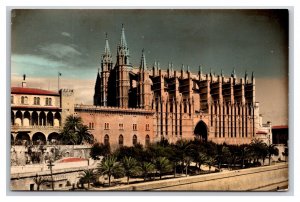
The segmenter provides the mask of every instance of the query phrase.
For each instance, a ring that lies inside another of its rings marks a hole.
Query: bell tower
[[[116,103],[117,107],[126,108],[128,107],[129,93],[130,83],[129,72],[132,68],[132,67],[129,62],[129,49],[128,49],[126,40],[125,35],[125,30],[123,25],[122,24],[121,38],[120,42],[117,48],[117,60],[115,68],[116,84]]]

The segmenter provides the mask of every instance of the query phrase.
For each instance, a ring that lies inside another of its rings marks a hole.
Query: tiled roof
[[[288,129],[288,125],[278,125],[276,126],[272,126],[272,129]]]
[[[70,158],[66,158],[58,161],[58,163],[64,163],[75,162],[84,161],[87,159],[72,157],[68,157]]]
[[[268,132],[264,131],[257,131],[256,134],[268,134]]]
[[[11,93],[14,94],[22,94],[39,95],[52,95],[57,96],[60,94],[57,92],[51,91],[39,89],[34,88],[18,87],[11,87]]]

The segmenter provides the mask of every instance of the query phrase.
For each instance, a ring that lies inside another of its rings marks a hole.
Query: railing
[[[58,130],[62,128],[62,126],[47,126],[39,125],[25,126],[15,125],[11,125],[11,128],[14,129],[56,129]]]

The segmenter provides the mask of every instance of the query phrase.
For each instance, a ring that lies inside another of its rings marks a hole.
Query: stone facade
[[[22,83],[22,87],[11,87],[11,141],[12,145],[37,144],[43,144],[55,142],[59,136],[59,132],[62,127],[63,121],[69,115],[74,113],[74,92],[70,89],[62,89],[58,92],[51,91],[33,88],[27,88],[25,80],[25,75]]]
[[[189,66],[182,66],[180,71],[175,71],[172,62],[163,71],[157,61],[151,68],[146,65],[146,57],[143,50],[139,67],[134,67],[129,61],[130,56],[125,36],[125,30],[122,26],[121,39],[117,49],[117,56],[114,66],[107,37],[105,41],[105,47],[101,62],[101,71],[98,71],[95,85],[94,106],[75,106],[75,113],[83,118],[84,122],[92,127],[92,133],[99,142],[105,142],[105,136],[109,138],[111,144],[117,145],[121,134],[124,138],[124,144],[132,146],[134,133],[140,143],[145,144],[145,136],[149,135],[151,142],[166,139],[173,143],[180,139],[190,139],[197,138],[206,141],[210,140],[219,143],[238,144],[249,143],[254,138],[259,125],[259,104],[255,99],[255,79],[253,73],[250,80],[246,72],[244,78],[237,78],[234,70],[229,77],[224,76],[222,72],[219,76],[212,73],[204,74],[200,66],[198,73],[191,73]],[[145,131],[144,126],[149,123],[149,130]],[[137,129],[133,130],[134,124],[136,124]],[[105,127],[109,125],[109,133]]]

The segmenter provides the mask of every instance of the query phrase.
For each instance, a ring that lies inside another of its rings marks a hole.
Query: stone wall
[[[233,171],[227,172],[216,173],[205,175],[197,176],[193,176],[185,178],[181,178],[158,181],[142,183],[133,185],[129,185],[117,187],[108,188],[104,190],[122,190],[127,191],[131,190],[150,191],[248,191],[263,190],[264,187],[275,187],[275,188],[279,185],[282,187],[288,187],[288,164],[280,164],[276,165],[254,168]]]

